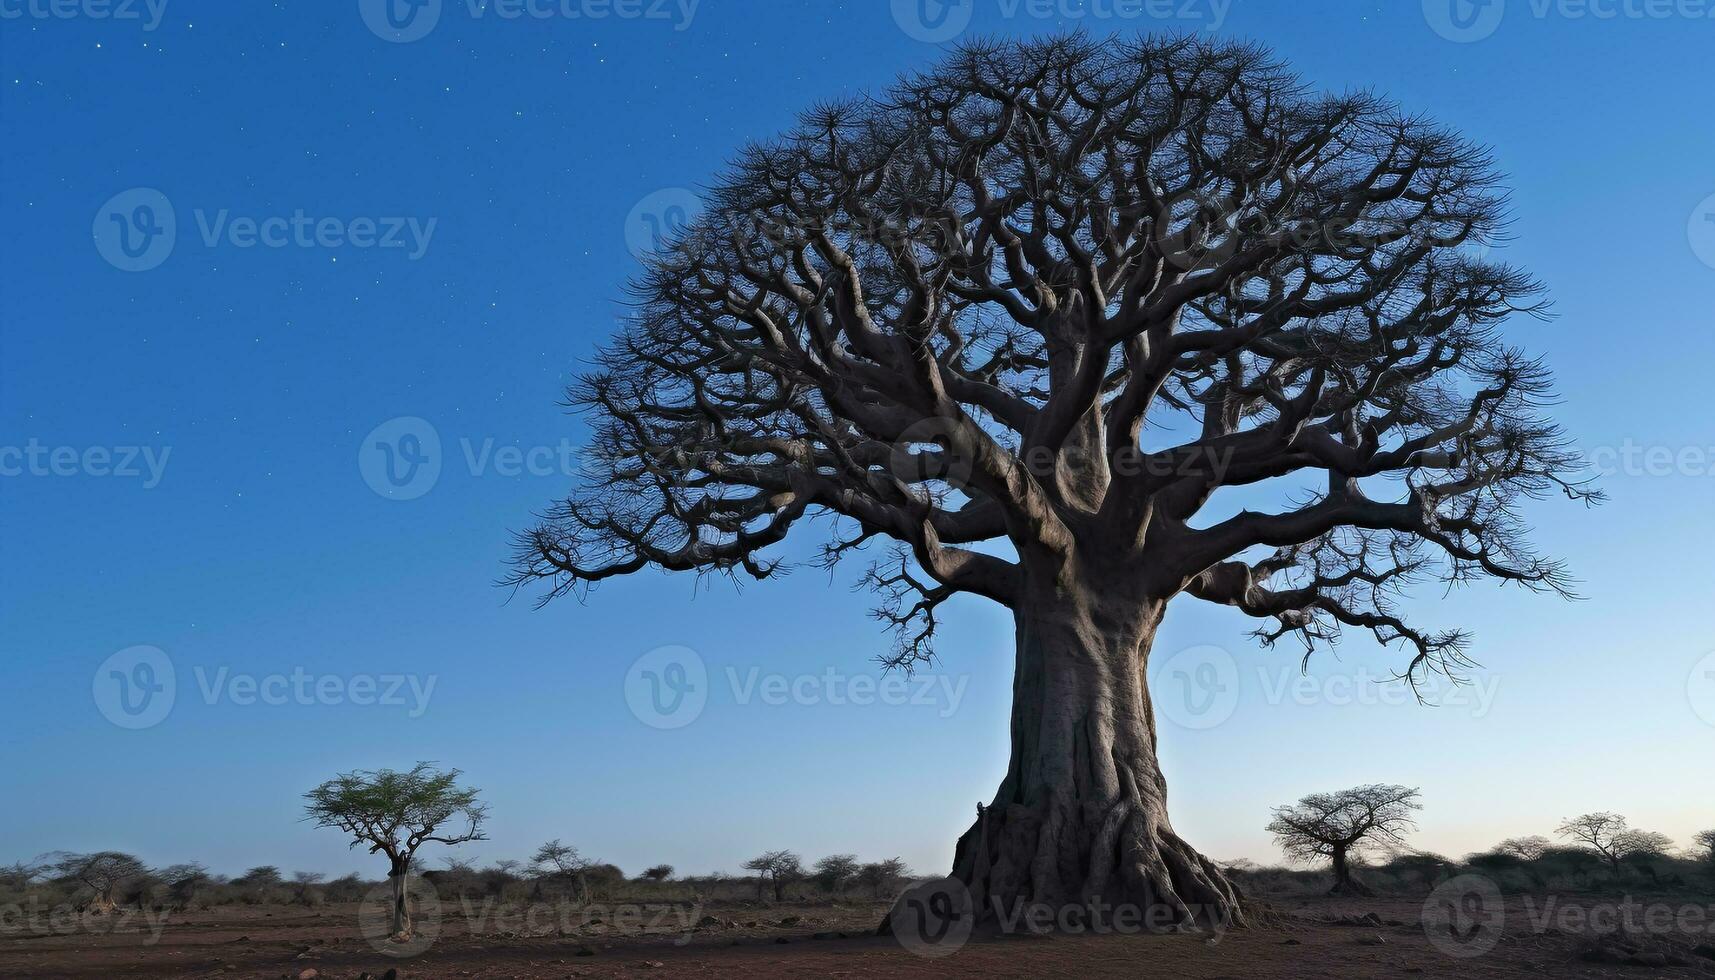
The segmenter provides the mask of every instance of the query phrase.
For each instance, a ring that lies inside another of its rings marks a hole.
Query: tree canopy
[[[1505,238],[1506,206],[1495,166],[1482,147],[1368,93],[1315,94],[1259,47],[1194,38],[1061,38],[973,43],[877,96],[818,104],[781,138],[747,147],[709,190],[703,215],[658,253],[635,282],[636,314],[570,394],[592,421],[594,474],[519,537],[512,584],[545,583],[544,600],[647,567],[768,577],[783,569],[775,545],[816,514],[836,518],[822,555],[830,564],[877,539],[897,544],[869,575],[901,640],[888,662],[907,667],[931,657],[936,607],[964,592],[1018,606],[1029,570],[1097,562],[1101,578],[1151,602],[1186,594],[1264,619],[1262,639],[1332,640],[1346,626],[1409,648],[1408,678],[1467,665],[1463,630],[1421,631],[1400,618],[1393,596],[1411,580],[1491,578],[1567,592],[1563,567],[1528,547],[1521,502],[1551,493],[1594,499],[1576,475],[1579,459],[1541,408],[1551,395],[1549,373],[1496,329],[1508,317],[1546,315],[1536,280],[1487,253]],[[1220,491],[1272,482],[1289,502],[1274,510],[1233,512],[1213,500]]]

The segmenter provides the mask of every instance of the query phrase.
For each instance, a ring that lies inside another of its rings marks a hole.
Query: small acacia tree
[[[675,871],[674,867],[669,864],[660,864],[644,870],[643,877],[653,882],[658,883],[666,881],[672,877]]]
[[[1715,828],[1696,833],[1693,838],[1693,843],[1702,850],[1701,859],[1715,866]]]
[[[856,879],[860,884],[870,889],[872,896],[879,897],[897,888],[899,884],[912,873],[900,858],[890,858],[881,861],[865,863],[857,870]]]
[[[1672,840],[1662,834],[1630,828],[1625,817],[1616,813],[1603,811],[1584,814],[1564,821],[1556,832],[1558,836],[1593,851],[1606,861],[1611,872],[1616,876],[1620,874],[1622,863],[1628,858],[1664,854],[1672,845]]]
[[[575,846],[564,844],[557,838],[541,845],[531,859],[531,870],[538,878],[575,884],[581,901],[587,902],[590,898],[589,871],[597,865],[596,861],[583,857]]]
[[[900,640],[885,662],[904,669],[930,661],[938,610],[961,593],[1000,603],[1016,626],[1010,761],[994,795],[956,845],[953,870],[983,910],[1087,901],[1151,909],[1151,922],[1230,922],[1239,917],[1237,892],[1170,824],[1146,663],[1170,605],[1198,600],[1257,617],[1265,643],[1298,637],[1311,649],[1347,628],[1402,648],[1411,681],[1468,667],[1465,631],[1419,629],[1401,616],[1396,594],[1415,579],[1496,579],[1554,591],[1568,587],[1560,565],[1529,548],[1524,503],[1551,493],[1586,498],[1579,455],[1542,409],[1553,388],[1544,366],[1505,339],[1503,320],[1544,311],[1537,282],[1486,252],[1503,237],[1507,209],[1498,171],[1480,145],[1368,93],[1317,94],[1260,48],[1191,38],[1060,38],[971,43],[879,96],[817,106],[780,139],[750,146],[711,184],[704,212],[637,277],[635,315],[569,394],[590,416],[592,474],[519,537],[512,582],[559,596],[647,568],[769,578],[786,567],[778,546],[797,528],[824,527],[830,565],[880,540],[896,546],[868,575]],[[1231,513],[1232,495],[1277,502]]]
[[[91,890],[90,908],[100,912],[110,912],[116,907],[120,889],[138,882],[150,874],[148,867],[139,859],[129,854],[115,851],[102,851],[86,854],[60,854],[52,865],[52,871],[58,878],[75,882]]]
[[[742,867],[757,873],[758,899],[764,898],[765,887],[771,885],[777,902],[784,900],[784,891],[787,885],[803,877],[802,859],[796,854],[785,849],[766,852],[746,862]]]
[[[209,883],[210,877],[206,867],[196,861],[170,865],[156,873],[167,889],[167,896],[172,908],[182,911],[188,909],[195,900],[199,891]]]
[[[1329,860],[1335,879],[1329,894],[1372,895],[1372,891],[1351,874],[1351,858],[1367,850],[1403,846],[1403,835],[1416,828],[1412,814],[1421,808],[1418,789],[1396,785],[1372,784],[1330,793],[1311,794],[1292,806],[1277,807],[1267,828],[1290,859],[1302,861]]]
[[[457,786],[460,770],[437,771],[431,763],[419,763],[406,773],[385,769],[341,774],[305,794],[307,817],[319,826],[335,828],[353,837],[351,847],[367,846],[369,853],[383,853],[389,860],[389,878],[392,886],[391,931],[396,937],[408,937],[412,931],[406,890],[414,856],[419,848],[428,843],[451,845],[488,839],[481,826],[487,815],[486,805],[478,801],[478,789]]]
[[[860,866],[855,854],[833,854],[816,861],[811,875],[819,887],[838,895],[856,875]]]

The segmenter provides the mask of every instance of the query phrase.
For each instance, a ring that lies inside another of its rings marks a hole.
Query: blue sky
[[[557,405],[564,383],[612,327],[636,246],[694,202],[693,192],[743,141],[776,133],[812,100],[871,89],[934,57],[943,30],[996,32],[1199,30],[1267,42],[1319,87],[1371,87],[1491,144],[1515,191],[1514,259],[1547,281],[1560,319],[1515,324],[1515,336],[1557,367],[1566,399],[1556,416],[1612,473],[1600,510],[1552,500],[1530,513],[1544,547],[1569,559],[1589,599],[1577,603],[1482,587],[1412,603],[1424,623],[1471,627],[1484,671],[1439,709],[1395,703],[1371,683],[1401,661],[1355,638],[1299,681],[1293,653],[1258,651],[1241,617],[1187,603],[1173,609],[1155,652],[1162,664],[1211,663],[1234,683],[1218,716],[1164,712],[1163,751],[1176,827],[1210,855],[1273,860],[1266,810],[1311,791],[1379,780],[1423,787],[1421,846],[1456,854],[1605,808],[1684,841],[1714,820],[1715,677],[1707,619],[1715,433],[1707,411],[1707,365],[1715,360],[1715,140],[1705,102],[1714,5],[1508,0],[1451,11],[1446,1],[1089,3],[976,0],[946,9],[870,3],[537,4],[535,17],[449,0],[421,38],[382,37],[355,3],[138,2],[135,19],[93,17],[100,5],[0,0],[0,221],[6,227],[0,317],[0,713],[0,862],[55,848],[133,850],[154,863],[196,859],[227,873],[254,865],[381,874],[334,835],[299,822],[298,795],[335,771],[434,760],[463,768],[492,803],[491,841],[465,849],[476,859],[523,856],[552,836],[633,871],[664,860],[687,872],[730,869],[765,848],[894,856],[934,872],[1004,769],[1012,635],[1002,611],[974,601],[951,609],[931,686],[853,696],[886,644],[848,570],[743,587],[646,573],[542,610],[497,588],[510,532],[570,483],[562,459],[584,430]],[[653,728],[633,663],[667,645],[642,665],[701,664],[707,702],[679,728]],[[173,670],[171,710],[137,728],[117,684],[162,683]],[[394,461],[395,487],[376,442],[413,452]]]

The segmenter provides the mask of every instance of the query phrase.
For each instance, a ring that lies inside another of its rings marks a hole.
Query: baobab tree
[[[1501,321],[1544,312],[1537,282],[1486,255],[1506,223],[1496,169],[1477,145],[1369,94],[1316,95],[1257,47],[1179,38],[1098,41],[1078,36],[968,45],[878,97],[816,106],[783,138],[748,148],[709,190],[702,215],[654,254],[634,282],[635,313],[569,395],[590,416],[593,474],[519,536],[510,584],[537,587],[544,602],[644,568],[770,578],[786,568],[775,546],[824,514],[828,564],[891,541],[867,573],[898,640],[884,664],[908,670],[929,661],[941,606],[965,594],[1010,608],[1017,634],[1010,762],[994,796],[956,845],[953,872],[983,909],[1097,900],[1152,909],[1151,921],[1231,922],[1239,909],[1236,890],[1170,826],[1145,663],[1170,601],[1181,597],[1229,606],[1262,621],[1260,640],[1302,639],[1306,655],[1348,627],[1405,650],[1400,676],[1410,683],[1468,667],[1466,634],[1408,625],[1393,598],[1411,580],[1493,578],[1563,592],[1563,569],[1528,549],[1520,503],[1553,492],[1588,500],[1575,452],[1539,408],[1551,385],[1544,367],[1502,339]],[[1278,509],[1234,511],[1221,491],[1267,484],[1283,498]]]
[[[1329,894],[1373,895],[1373,891],[1351,874],[1351,858],[1370,850],[1402,847],[1405,834],[1416,828],[1412,814],[1421,808],[1418,789],[1395,785],[1371,784],[1331,793],[1311,794],[1292,806],[1277,807],[1267,828],[1290,859],[1301,861],[1329,860],[1335,880]]]
[[[367,846],[369,853],[382,853],[388,858],[391,889],[390,933],[397,938],[409,938],[413,929],[407,901],[408,878],[417,851],[425,844],[436,843],[449,846],[488,839],[481,828],[487,814],[486,805],[478,801],[478,789],[457,786],[460,770],[437,771],[430,763],[419,763],[407,772],[383,770],[342,773],[305,794],[307,818],[318,826],[335,828],[352,837],[351,847]]]

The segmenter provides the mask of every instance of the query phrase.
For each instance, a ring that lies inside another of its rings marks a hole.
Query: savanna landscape
[[[69,2],[6,6],[6,131],[27,161],[6,174],[9,215],[53,256],[84,195],[138,173],[76,230],[84,266],[23,267],[5,338],[59,373],[7,367],[7,486],[6,628],[18,661],[0,878],[0,977],[501,978],[660,976],[1715,977],[1715,656],[1705,649],[1710,436],[1695,365],[1708,362],[1715,195],[1663,234],[1708,135],[1628,88],[1640,67],[1694,62],[1660,27],[1706,30],[1689,4],[1571,5],[1427,0],[1420,5],[1123,2],[744,4],[363,0],[327,14]],[[1495,51],[1567,72],[1557,43],[1588,44],[1611,89],[1575,94],[1571,75],[1528,76]],[[87,320],[132,330],[75,345],[47,324]],[[828,619],[848,590],[870,601],[869,633]],[[1600,222],[1585,215],[1594,167],[1618,174]],[[109,58],[127,71],[88,87],[71,67]],[[88,404],[75,408],[36,374],[75,379]],[[593,231],[618,200],[624,233]]]

